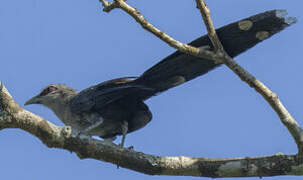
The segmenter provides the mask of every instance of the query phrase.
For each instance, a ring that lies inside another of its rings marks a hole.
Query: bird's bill
[[[41,104],[41,98],[38,96],[34,96],[34,97],[25,102],[24,106],[25,105],[36,104]]]

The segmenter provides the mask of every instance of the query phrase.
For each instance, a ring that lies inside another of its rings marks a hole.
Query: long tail
[[[227,53],[232,57],[236,56],[255,46],[257,44],[277,33],[296,22],[296,19],[291,17],[286,17],[288,11],[282,10],[272,10],[252,16],[217,29],[217,33]],[[193,79],[210,71],[219,66],[221,64],[215,64],[212,60],[200,59],[183,53],[179,51],[177,51],[170,55],[143,73],[135,82],[155,90],[153,93],[143,93],[146,99],[158,93],[166,90]],[[207,46],[213,47],[212,46],[207,34],[193,41],[189,44],[196,47]]]

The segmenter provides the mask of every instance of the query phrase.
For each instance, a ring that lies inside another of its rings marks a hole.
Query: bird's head
[[[73,89],[63,84],[51,84],[44,88],[38,95],[33,97],[26,102],[25,105],[34,104],[41,104],[51,108],[53,106],[57,104],[61,104],[66,102],[72,97],[76,94],[76,91]]]

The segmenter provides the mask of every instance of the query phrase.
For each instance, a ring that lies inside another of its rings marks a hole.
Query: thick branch
[[[264,98],[270,105],[275,111],[279,117],[281,121],[287,128],[293,137],[297,145],[299,155],[303,155],[303,130],[297,122],[287,110],[282,103],[278,98],[278,96],[274,93],[260,81],[255,78],[252,74],[247,71],[242,67],[235,61],[225,52],[221,43],[217,35],[210,16],[210,12],[205,3],[204,0],[196,0],[197,5],[199,8],[205,24],[207,28],[209,36],[215,48],[220,51],[217,55],[223,54],[222,62],[226,65],[245,82],[263,96]]]
[[[119,165],[119,166],[150,175],[165,175],[188,176],[219,177],[246,177],[255,176],[260,177],[265,176],[288,175],[303,175],[303,158],[293,155],[286,155],[278,154],[266,157],[250,158],[211,159],[207,158],[195,158],[179,156],[180,157],[164,157],[146,154],[127,149],[121,149],[119,146],[90,138],[86,136],[77,137],[72,135],[70,128],[66,127],[62,128],[55,125],[34,114],[23,109],[12,99],[7,90],[3,87],[0,92],[0,129],[11,128],[18,128],[26,131],[39,138],[45,144],[49,147],[61,148],[76,153],[81,159],[90,158]]]

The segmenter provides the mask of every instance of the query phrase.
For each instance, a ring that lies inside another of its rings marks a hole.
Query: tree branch
[[[217,63],[223,63],[231,69],[234,73],[238,75],[241,80],[245,82],[251,87],[255,89],[270,105],[275,111],[279,117],[281,121],[287,128],[293,137],[297,145],[298,149],[298,154],[303,156],[303,131],[300,126],[287,110],[279,99],[277,95],[274,93],[260,81],[242,67],[227,54],[224,49],[217,35],[210,17],[210,12],[205,3],[204,0],[196,0],[197,6],[200,10],[203,19],[205,24],[208,31],[208,35],[214,47],[215,51],[209,51],[205,48],[198,48],[185,44],[174,39],[148,22],[140,12],[136,9],[127,4],[124,0],[116,0],[111,4],[116,8],[120,8],[134,18],[142,27],[156,36],[165,42],[172,47],[173,47],[184,53],[201,58],[201,60],[205,59],[209,59],[213,60]],[[284,19],[285,23],[289,25],[297,21],[295,18],[283,18],[288,12],[281,10],[276,10],[276,17]],[[253,22],[249,20],[244,20],[239,22],[239,28],[244,31],[250,30],[253,26]],[[266,31],[261,31],[256,33],[256,38],[263,40],[269,37],[270,33]],[[104,9],[109,8],[105,6],[105,0],[100,0],[105,8]]]
[[[103,9],[104,12],[109,12],[114,9],[118,7],[116,2],[111,2],[104,0],[99,0],[102,4],[104,8]],[[125,1],[127,0],[123,0]]]
[[[196,158],[180,156],[178,157],[164,157],[152,155],[121,148],[117,145],[94,139],[87,136],[73,136],[69,127],[59,127],[32,113],[23,109],[15,102],[1,82],[0,97],[0,129],[11,128],[18,128],[30,133],[40,139],[47,147],[64,149],[77,154],[80,159],[90,158],[115,164],[125,168],[146,174],[153,175],[197,176],[204,177],[248,177],[255,176],[257,177],[283,175],[303,175],[303,158],[295,155],[286,155],[278,154],[265,157],[249,158],[251,157],[223,159]]]
[[[297,122],[287,110],[279,99],[277,95],[274,93],[260,81],[255,78],[252,74],[247,71],[242,67],[225,52],[221,43],[217,35],[210,16],[210,12],[206,6],[204,0],[196,0],[197,6],[200,10],[202,17],[207,28],[208,34],[216,50],[218,50],[217,54],[220,55],[222,52],[223,54],[222,62],[231,69],[234,73],[238,75],[240,79],[247,83],[250,87],[254,88],[257,92],[263,96],[263,97],[270,105],[275,111],[279,117],[281,121],[287,128],[293,137],[297,145],[298,149],[298,154],[303,156],[303,130]]]
[[[172,47],[177,49],[185,53],[198,57],[205,59],[216,59],[221,58],[211,51],[209,51],[205,48],[197,48],[181,42],[176,40],[162,31],[157,28],[147,21],[141,13],[136,9],[127,4],[124,0],[114,0],[114,2],[109,2],[105,0],[99,0],[102,4],[104,6],[103,11],[108,12],[116,8],[120,8],[134,18],[142,27],[143,28],[150,32],[165,42]]]
[[[210,15],[210,11],[207,7],[204,1],[205,0],[196,0],[196,2],[198,9],[200,9],[201,14],[206,27],[208,32],[208,35],[214,47],[216,53],[217,52],[218,54],[218,51],[223,53],[224,49],[216,33],[216,31],[213,25]]]

